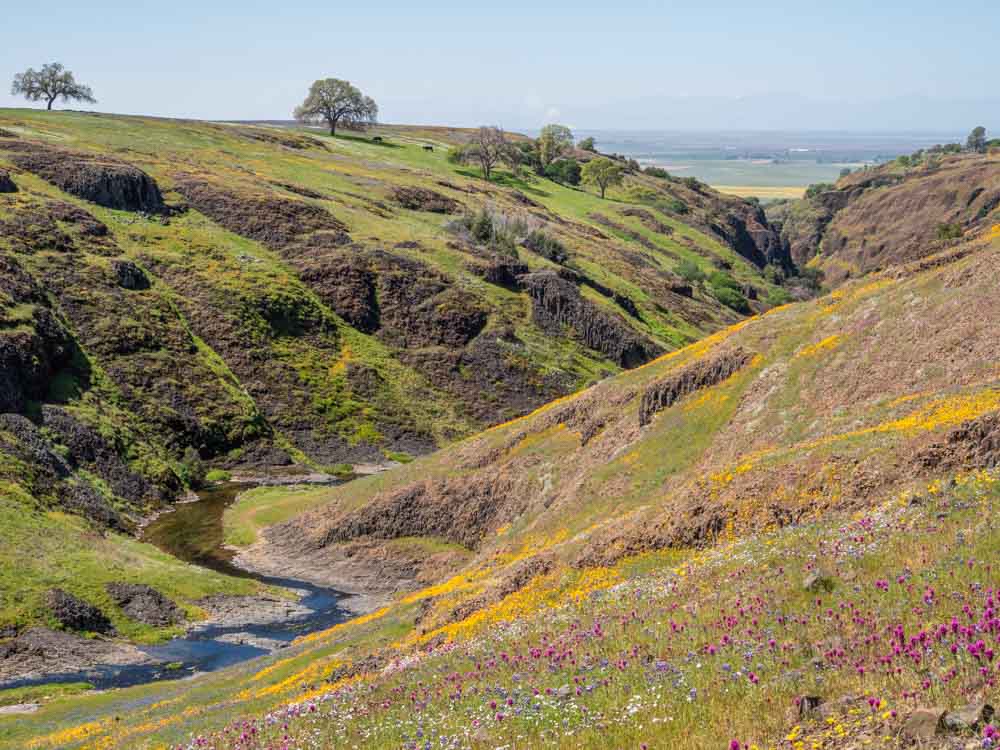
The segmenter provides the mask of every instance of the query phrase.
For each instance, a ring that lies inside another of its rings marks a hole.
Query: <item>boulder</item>
[[[53,588],[46,594],[46,603],[57,621],[65,628],[69,630],[84,631],[106,634],[114,633],[111,622],[102,611],[95,606],[59,588]]]
[[[144,624],[159,627],[177,624],[183,620],[183,613],[174,602],[152,587],[143,584],[111,583],[106,586],[107,592],[128,617]]]
[[[20,144],[12,159],[17,166],[35,174],[63,190],[78,197],[108,208],[133,211],[163,212],[164,206],[161,193],[155,180],[139,168],[122,161],[106,157],[54,148],[37,144]],[[7,146],[8,150],[12,149],[12,144]]]
[[[994,715],[994,708],[989,704],[980,702],[966,705],[956,709],[949,710],[944,717],[943,726],[947,731],[957,733],[970,733],[980,730],[985,725],[990,723]]]
[[[135,291],[148,289],[150,286],[150,282],[144,271],[132,261],[124,260],[117,260],[111,263],[119,286],[125,289]]]
[[[823,703],[823,698],[819,696],[807,695],[802,695],[797,700],[797,711],[799,720],[803,720],[818,712],[819,708]]]
[[[13,193],[19,190],[7,171],[3,170],[0,170],[0,193]]]
[[[803,583],[803,588],[807,591],[814,593],[822,591],[831,591],[834,587],[834,582],[832,578],[820,570],[816,570],[807,575]]]
[[[913,711],[905,721],[902,732],[904,740],[914,743],[926,743],[932,741],[934,737],[944,732],[944,721],[947,712],[941,708],[918,708]]]

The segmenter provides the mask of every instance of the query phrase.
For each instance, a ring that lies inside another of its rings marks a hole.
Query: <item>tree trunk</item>
[[[605,197],[606,185],[600,185],[601,192],[601,195],[602,201]]]
[[[56,97],[54,96],[53,96],[48,99],[47,106],[47,110],[51,111],[53,103]]]

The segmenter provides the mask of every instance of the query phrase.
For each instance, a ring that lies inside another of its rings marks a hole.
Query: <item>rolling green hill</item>
[[[901,740],[915,707],[955,708],[990,695],[993,667],[985,653],[993,645],[1000,392],[994,334],[999,322],[994,280],[1000,267],[1000,230],[992,227],[952,249],[843,286],[830,295],[770,311],[406,466],[325,491],[246,498],[227,518],[240,541],[257,534],[243,559],[264,569],[270,564],[321,580],[364,579],[364,566],[377,566],[383,577],[414,565],[419,571],[384,606],[341,626],[301,639],[288,653],[189,682],[55,700],[7,736],[29,747],[155,747],[184,741],[245,748],[237,738],[251,730],[257,747],[422,746],[427,740],[447,746],[657,747],[790,746],[843,748]],[[936,748],[980,730],[952,729]],[[279,508],[259,529],[252,509]]]
[[[777,242],[757,206],[692,185],[632,174],[610,200],[539,178],[503,172],[487,184],[471,168],[449,164],[447,150],[470,135],[458,129],[381,126],[366,136],[326,136],[312,131],[93,114],[0,110],[0,490],[12,533],[1,554],[14,565],[22,551],[16,541],[48,527],[58,542],[35,573],[4,583],[0,626],[17,628],[45,619],[42,593],[54,584],[107,606],[102,588],[111,574],[59,575],[59,551],[85,547],[88,527],[60,521],[63,512],[87,518],[117,549],[143,518],[196,485],[206,466],[233,472],[286,467],[345,474],[355,465],[404,462],[686,344],[742,318],[706,283],[688,283],[675,272],[681,264],[722,275],[750,299],[744,312],[767,308],[766,299],[784,293],[761,273]],[[187,603],[217,587],[217,581],[191,591],[168,583],[166,592]],[[152,580],[157,565],[142,557]]]
[[[979,216],[948,242],[915,234],[908,253],[892,253],[822,297],[772,307],[791,294],[773,282],[794,270],[788,249],[757,206],[690,183],[635,173],[609,198],[505,172],[489,185],[445,155],[466,134],[450,129],[381,127],[378,141],[271,128],[76,114],[0,111],[0,166],[16,189],[0,196],[0,575],[3,637],[52,619],[47,597],[56,586],[106,611],[119,635],[142,641],[168,636],[177,626],[139,626],[112,602],[108,583],[153,584],[196,620],[205,595],[257,592],[259,584],[187,567],[132,538],[139,520],[196,485],[206,465],[238,472],[296,465],[341,472],[350,464],[394,462],[393,469],[330,488],[268,487],[246,493],[226,511],[224,533],[246,567],[367,595],[368,611],[346,623],[299,638],[288,650],[195,678],[96,693],[54,688],[37,713],[0,717],[0,748],[544,747],[847,748],[909,741],[915,709],[941,706],[939,748],[983,740],[983,710],[962,708],[995,692],[997,507],[1000,497],[999,224]],[[902,236],[909,196],[883,215],[865,213],[864,241]],[[882,197],[898,186],[866,186],[844,211]],[[721,303],[723,287],[746,301],[749,317]],[[941,197],[931,181],[922,188],[925,201],[954,202],[947,185]]]

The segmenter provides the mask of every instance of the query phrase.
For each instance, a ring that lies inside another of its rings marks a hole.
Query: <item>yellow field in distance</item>
[[[730,185],[713,185],[712,187],[722,193],[744,197],[756,197],[763,200],[786,199],[795,199],[803,197],[805,190],[805,186],[752,186]]]

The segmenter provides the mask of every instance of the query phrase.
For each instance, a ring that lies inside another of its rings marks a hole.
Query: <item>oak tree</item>
[[[621,184],[623,177],[623,169],[621,165],[606,157],[599,157],[591,160],[583,166],[581,174],[584,183],[596,185],[599,189],[602,200],[608,187]]]
[[[571,130],[567,126],[556,124],[549,124],[542,128],[538,140],[538,152],[542,170],[546,170],[553,162],[570,152],[574,143]]]
[[[315,81],[310,88],[309,93],[304,102],[293,111],[295,119],[305,122],[325,122],[329,128],[331,135],[335,135],[338,126],[355,130],[361,130],[377,121],[378,107],[372,98],[364,95],[358,88],[344,80],[331,78]]]
[[[967,139],[967,150],[977,153],[986,153],[986,129],[982,126],[976,126],[970,133]]]
[[[41,70],[37,71],[31,68],[15,76],[11,89],[12,95],[22,95],[31,102],[45,100],[50,111],[54,102],[60,98],[64,101],[76,100],[91,103],[97,102],[90,87],[80,84],[76,81],[72,72],[59,63],[50,63],[42,66]]]
[[[490,181],[493,169],[500,163],[505,163],[517,169],[521,162],[521,153],[507,139],[503,129],[495,126],[481,126],[470,143],[463,150],[464,159],[479,164],[485,180]]]

